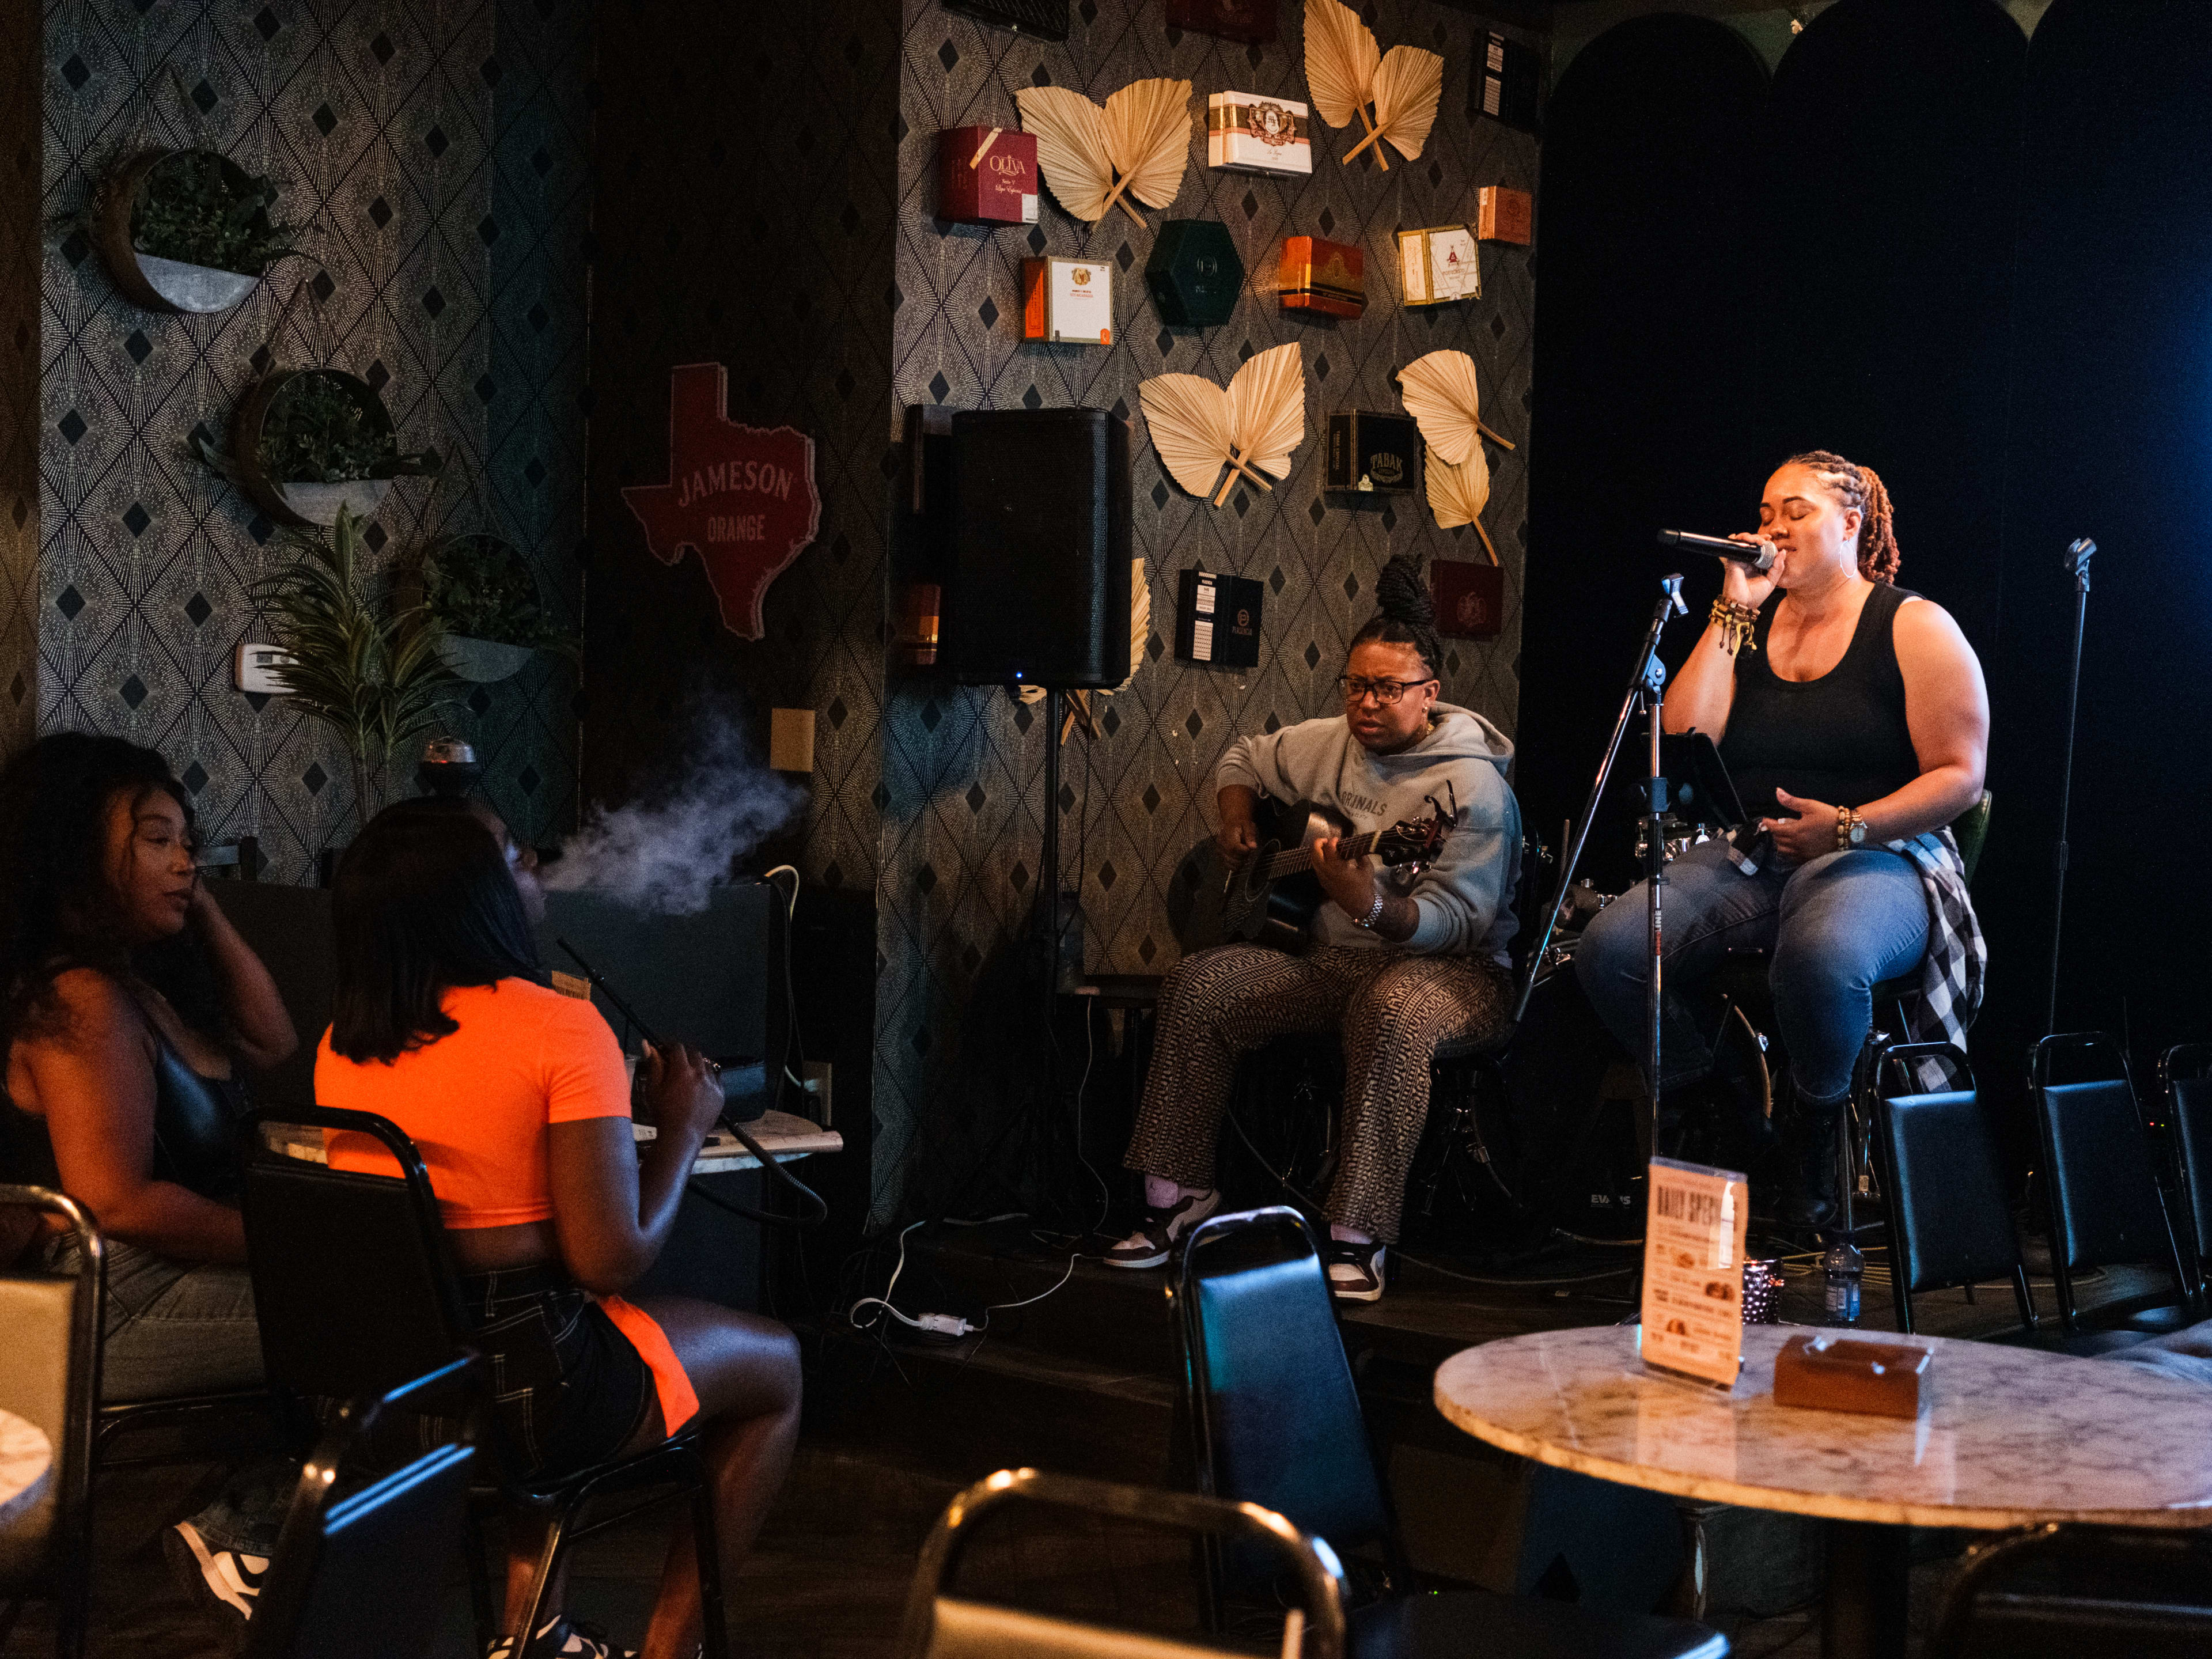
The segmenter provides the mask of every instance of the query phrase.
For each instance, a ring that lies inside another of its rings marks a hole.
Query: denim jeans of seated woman
[[[107,1302],[101,1364],[101,1402],[108,1404],[252,1389],[263,1382],[264,1364],[250,1280],[244,1267],[180,1262],[120,1240],[107,1240]],[[191,1520],[210,1549],[270,1556],[299,1474],[298,1458],[257,1458],[232,1474],[213,1502]],[[45,1246],[47,1271],[72,1275],[78,1268],[75,1239],[64,1236]]]
[[[1719,1006],[1706,991],[1730,951],[1765,949],[1771,953],[1771,984],[1778,1037],[1789,1054],[1797,1099],[1817,1109],[1838,1102],[1848,1093],[1852,1068],[1871,1022],[1871,986],[1917,968],[1927,949],[1929,923],[1924,890],[1917,868],[1902,854],[1872,848],[1824,854],[1800,866],[1745,875],[1729,860],[1725,843],[1717,840],[1693,848],[1670,862],[1662,896],[1662,1091],[1697,1081],[1709,1072]],[[1574,958],[1578,979],[1601,1019],[1634,1056],[1645,1054],[1649,960],[1646,886],[1640,882],[1588,924]]]

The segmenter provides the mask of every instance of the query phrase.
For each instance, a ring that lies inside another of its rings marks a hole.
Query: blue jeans
[[[1788,1052],[1798,1099],[1818,1108],[1842,1100],[1871,1020],[1871,987],[1879,981],[1910,973],[1928,948],[1929,915],[1921,877],[1905,856],[1875,848],[1827,854],[1799,866],[1745,876],[1729,860],[1724,842],[1715,841],[1692,848],[1670,863],[1662,897],[1662,1090],[1696,1081],[1711,1067],[1711,1017],[1702,994],[1730,950],[1767,950],[1778,1036]],[[1574,958],[1577,978],[1601,1020],[1633,1055],[1644,1055],[1649,956],[1646,885],[1640,882],[1588,924]]]
[[[264,1369],[250,1279],[245,1267],[177,1261],[119,1239],[106,1240],[107,1302],[101,1362],[101,1401],[109,1403],[244,1389],[261,1384]],[[210,1547],[261,1556],[270,1555],[298,1475],[298,1461],[264,1457],[234,1474],[213,1503],[191,1519]],[[75,1241],[64,1236],[45,1247],[48,1271],[73,1275],[79,1261]]]

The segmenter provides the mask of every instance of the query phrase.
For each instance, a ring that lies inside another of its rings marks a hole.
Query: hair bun
[[[1392,556],[1379,575],[1375,587],[1379,614],[1392,620],[1425,628],[1433,626],[1435,611],[1432,596],[1423,577],[1419,560],[1403,553]]]

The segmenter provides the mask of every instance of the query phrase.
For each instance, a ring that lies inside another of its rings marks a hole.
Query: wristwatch
[[[1854,808],[1838,806],[1836,831],[1838,851],[1844,851],[1863,847],[1867,841],[1868,827],[1865,821]]]
[[[1385,895],[1378,890],[1370,910],[1364,916],[1353,918],[1355,925],[1365,930],[1372,931],[1383,913],[1386,902]]]

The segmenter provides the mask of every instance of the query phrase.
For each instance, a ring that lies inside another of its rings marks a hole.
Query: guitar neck
[[[1269,858],[1263,867],[1264,878],[1270,881],[1310,870],[1314,865],[1310,848],[1304,845],[1276,854]],[[1380,842],[1382,832],[1378,830],[1358,836],[1346,838],[1340,842],[1339,856],[1347,861],[1365,856],[1374,852]]]

